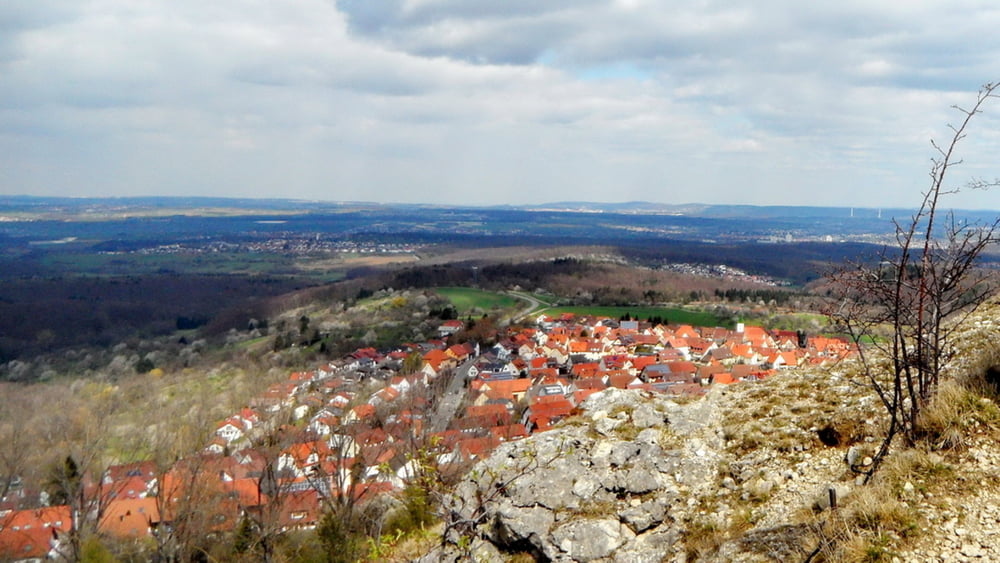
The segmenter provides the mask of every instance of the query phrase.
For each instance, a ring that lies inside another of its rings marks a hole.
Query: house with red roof
[[[470,352],[465,345],[456,344],[449,347],[445,350],[445,353],[459,363],[463,362],[470,357]]]
[[[0,517],[0,561],[39,561],[60,558],[65,541],[65,536],[72,528],[72,514],[69,506],[62,505],[32,509],[11,511]]]
[[[574,363],[570,371],[573,376],[577,378],[587,378],[595,376],[601,369],[600,362],[580,362],[578,363]]]
[[[222,439],[228,444],[235,442],[244,438],[249,428],[242,418],[237,415],[233,415],[226,419],[216,425],[215,435]]]
[[[342,409],[346,407],[353,399],[355,395],[353,392],[341,391],[331,397],[327,404],[332,407]]]
[[[313,372],[300,371],[290,373],[288,380],[295,383],[300,384],[307,383],[311,382],[314,378],[316,374]]]
[[[553,397],[549,400],[536,402],[529,406],[525,412],[522,422],[529,431],[533,433],[548,430],[556,423],[572,414],[574,407],[573,403],[563,397]]]
[[[730,384],[736,381],[730,372],[722,371],[724,372],[717,372],[710,375],[708,379],[708,385],[721,384]]]
[[[766,363],[776,369],[788,369],[798,366],[802,357],[799,355],[797,350],[782,352],[774,351],[767,356]]]
[[[438,332],[441,337],[445,338],[462,330],[464,327],[463,321],[456,319],[451,319],[443,322],[438,328]]]
[[[541,356],[532,358],[528,361],[528,370],[536,370],[543,369],[548,367],[548,358],[544,356]]]
[[[709,351],[717,347],[717,344],[713,341],[700,338],[686,338],[687,341],[689,352],[692,358],[698,359],[703,357]]]
[[[728,373],[729,369],[724,365],[717,363],[703,365],[698,367],[697,375],[696,376],[698,381],[703,385],[709,385],[713,375],[724,373]]]
[[[458,364],[454,358],[450,356],[443,350],[435,348],[424,354],[423,358],[425,367],[431,367],[431,375],[435,376],[444,370],[455,368]]]
[[[255,408],[261,408],[268,412],[275,412],[284,407],[291,407],[294,403],[293,399],[298,390],[298,385],[294,382],[284,382],[271,385],[267,389],[261,396],[251,399],[250,403],[250,407]]]
[[[455,446],[454,453],[454,459],[469,463],[488,457],[491,452],[501,443],[502,440],[491,434],[487,436],[467,438],[458,441]]]
[[[400,392],[391,386],[387,386],[373,393],[369,401],[370,404],[377,406],[394,402],[400,396]]]
[[[658,359],[657,356],[651,355],[639,355],[641,356],[636,356],[631,359],[633,373],[639,374],[648,366],[657,363]]]
[[[10,511],[0,516],[0,561],[38,561],[61,558],[64,552],[65,536],[72,528],[72,514],[69,506],[62,505],[34,509]]]
[[[349,410],[344,417],[344,422],[349,423],[356,423],[374,417],[376,413],[376,407],[368,403],[358,405]]]
[[[5,561],[40,563],[44,560],[53,559],[61,559],[64,551],[61,547],[60,534],[53,534],[52,530],[43,528],[35,528],[24,530],[0,530],[0,560]]]
[[[500,426],[505,426],[511,424],[512,412],[503,404],[485,404],[483,405],[472,405],[466,408],[464,416],[453,420],[450,427],[455,429],[464,431],[477,430],[486,430]]]
[[[540,368],[536,369],[531,369],[528,374],[530,379],[537,383],[547,380],[553,380],[559,377],[559,371],[555,368]]]
[[[614,387],[620,389],[629,389],[642,387],[643,382],[638,377],[623,371],[617,371],[615,372],[610,372],[605,377],[608,387]]]
[[[295,529],[314,529],[322,516],[322,505],[319,492],[314,488],[308,488],[303,490],[292,491],[282,494],[279,502],[278,525],[283,532]]]
[[[671,395],[683,397],[699,397],[704,395],[706,391],[706,388],[697,383],[683,383],[670,385],[664,388],[665,392]]]
[[[313,417],[307,427],[313,433],[320,437],[328,436],[338,428],[340,424],[340,420],[338,417],[329,415],[318,415]]]
[[[695,330],[693,326],[689,325],[680,325],[673,331],[675,336],[678,338],[686,339],[689,338],[700,338],[701,336],[699,332]]]
[[[515,424],[512,424],[490,428],[490,431],[494,438],[495,438],[502,442],[516,440],[527,437],[529,435],[527,430],[523,424],[519,423]]]
[[[681,359],[689,359],[691,353],[687,338],[675,337],[668,338],[667,342],[667,346],[681,356]],[[665,353],[669,350],[663,350],[661,354]]]
[[[731,367],[731,375],[734,381],[754,381],[762,378],[766,372],[760,365],[750,364],[738,364]]]
[[[290,471],[298,478],[314,475],[318,470],[321,462],[326,461],[333,452],[326,441],[317,440],[309,442],[295,443],[285,448],[278,457],[276,470],[280,473],[284,470]]]
[[[478,404],[484,404],[487,400],[494,399],[507,399],[516,404],[524,401],[532,384],[532,380],[527,378],[520,378],[516,379],[502,380],[485,382],[480,388],[481,396],[474,402]],[[479,399],[485,397],[487,398],[480,403]]]
[[[160,515],[158,499],[154,497],[130,498],[116,499],[109,502],[101,514],[97,531],[120,539],[129,538],[141,538],[151,536],[152,531],[160,522]]]

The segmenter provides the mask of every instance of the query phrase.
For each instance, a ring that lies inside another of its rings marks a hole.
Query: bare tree
[[[888,452],[894,438],[901,434],[911,444],[919,432],[921,410],[933,396],[944,368],[953,355],[952,338],[957,322],[969,314],[987,298],[991,288],[985,274],[975,266],[983,250],[996,241],[1000,218],[986,224],[970,224],[956,219],[953,213],[941,210],[942,199],[958,192],[959,188],[949,183],[951,169],[963,162],[955,154],[959,145],[966,137],[969,125],[988,100],[997,96],[998,82],[983,86],[971,108],[954,107],[963,117],[958,125],[949,125],[953,135],[944,145],[931,141],[936,153],[930,169],[930,183],[916,212],[907,222],[895,221],[895,244],[884,248],[874,261],[850,265],[830,275],[837,292],[838,303],[830,315],[845,328],[857,343],[867,345],[858,348],[863,374],[880,399],[889,419],[887,433],[868,472],[869,479]],[[997,186],[1000,182],[977,179],[965,184],[967,188],[980,189]]]
[[[31,448],[33,437],[24,426],[25,421],[31,420],[29,408],[36,405],[27,403],[28,393],[23,393],[21,389],[16,389],[12,383],[0,387],[0,392],[5,398],[4,409],[0,410],[0,500],[4,499],[16,489],[23,488],[25,478],[32,465],[30,457],[34,453]]]
[[[85,402],[81,401],[75,408],[66,408],[50,414],[39,434],[39,442],[53,455],[42,483],[50,505],[69,505],[72,519],[70,529],[62,538],[61,555],[73,560],[79,560],[85,541],[97,534],[97,526],[107,506],[108,499],[102,490],[100,479],[109,463],[107,454],[110,422],[118,407],[108,386],[97,386],[98,391]],[[67,388],[59,392],[69,392]]]

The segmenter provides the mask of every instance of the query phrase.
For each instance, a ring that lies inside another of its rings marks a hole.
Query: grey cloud
[[[866,2],[811,3],[769,0],[739,6],[728,2],[405,0],[270,0],[258,3],[189,0],[137,3],[126,0],[0,2],[0,193],[196,193],[468,203],[524,202],[542,193],[550,200],[627,198],[677,201],[698,192],[747,203],[839,203],[843,198],[899,200],[923,179],[928,137],[954,116],[946,110],[994,73],[1000,46],[989,32],[999,22],[989,6]],[[982,147],[970,144],[970,156],[991,158],[1000,140],[988,136]]]
[[[49,26],[68,21],[79,15],[84,8],[75,2],[53,2],[42,0],[8,0],[0,4],[0,32],[6,34]]]
[[[563,11],[584,9],[604,4],[599,0],[552,0],[541,2],[534,0],[506,0],[502,2],[491,0],[451,0],[417,3],[408,6],[404,0],[387,0],[383,2],[371,2],[364,0],[337,0],[337,7],[349,16],[352,27],[361,32],[368,34],[397,31],[403,28],[424,26],[444,20],[456,20],[473,21],[536,18]]]
[[[487,0],[432,2],[408,9],[401,0],[386,2],[370,2],[363,0],[340,0],[337,5],[348,16],[351,29],[359,34],[414,53],[432,56],[442,56],[479,63],[528,64],[542,57],[551,46],[579,30],[573,14],[586,13],[587,7],[600,5],[598,1],[577,2],[567,1],[539,2],[532,0],[497,2]]]

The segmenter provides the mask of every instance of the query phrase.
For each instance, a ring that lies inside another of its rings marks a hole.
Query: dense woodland
[[[21,278],[4,280],[0,292],[0,363],[58,349],[79,346],[107,347],[129,339],[159,336],[214,323],[223,325],[226,330],[251,318],[262,318],[267,312],[263,299],[287,293],[301,287],[303,281],[263,276],[214,276],[169,274],[104,278],[86,277]]]

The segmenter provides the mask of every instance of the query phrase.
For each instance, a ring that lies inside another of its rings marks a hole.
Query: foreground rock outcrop
[[[462,480],[447,503],[450,519],[446,548],[429,555],[429,560],[459,560],[470,556],[479,560],[503,560],[508,553],[526,553],[545,561],[683,561],[703,551],[752,560],[755,546],[760,547],[760,561],[788,552],[802,552],[809,547],[808,529],[787,524],[788,512],[811,507],[818,498],[828,498],[827,489],[846,474],[843,449],[823,446],[818,437],[819,421],[833,422],[845,399],[860,400],[847,385],[836,402],[811,397],[808,376],[789,374],[786,379],[715,389],[704,398],[680,404],[667,396],[613,388],[588,398],[578,415],[566,421],[556,430],[504,445]],[[796,386],[802,393],[797,405],[774,400],[777,390]],[[756,416],[758,409],[769,409],[775,426],[761,426]],[[842,497],[849,491],[850,481],[836,485]],[[731,532],[755,528],[755,534],[739,534],[739,542]]]
[[[483,538],[502,549],[527,551],[546,559],[590,561],[606,558],[633,561],[657,561],[677,543],[680,531],[675,521],[679,503],[694,490],[714,486],[722,441],[721,428],[707,413],[712,408],[707,400],[687,414],[675,403],[635,392],[611,390],[584,404],[584,415],[563,425],[559,431],[542,434],[532,440],[508,444],[480,466],[457,489],[452,510],[480,530]],[[679,421],[673,427],[667,421],[672,419]]]
[[[514,557],[550,561],[803,561],[822,548],[822,561],[980,561],[1000,559],[1000,549],[991,538],[1000,532],[1000,410],[988,396],[996,390],[980,389],[983,370],[1000,362],[995,342],[1000,340],[1000,324],[990,320],[1000,309],[995,305],[968,320],[942,402],[946,412],[940,437],[909,448],[899,443],[870,484],[862,484],[884,430],[884,416],[877,398],[851,365],[789,370],[764,381],[713,388],[704,398],[681,403],[662,395],[612,389],[591,396],[576,415],[551,431],[502,446],[473,469],[447,497],[445,541],[423,561],[503,561]]]

